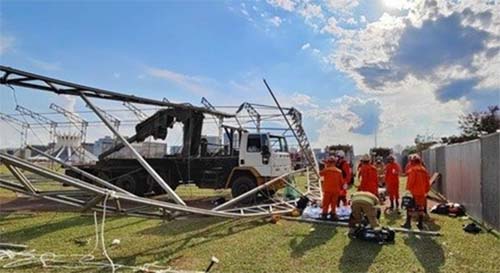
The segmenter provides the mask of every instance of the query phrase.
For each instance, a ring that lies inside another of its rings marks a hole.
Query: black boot
[[[411,217],[410,213],[407,213],[407,215],[405,223],[402,225],[400,226],[403,228],[407,229],[411,229]]]
[[[330,221],[338,221],[338,218],[336,214],[334,213],[330,213]]]
[[[321,220],[327,220],[327,218],[328,214],[326,213],[322,213],[321,216]]]
[[[394,209],[394,201],[392,200],[390,200],[390,210],[393,211]],[[397,209],[397,206],[396,207]]]
[[[423,230],[424,228],[423,224],[423,220],[424,216],[423,215],[419,215],[418,220],[417,228],[420,230]]]

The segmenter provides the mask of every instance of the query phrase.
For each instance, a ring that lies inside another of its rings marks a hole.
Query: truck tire
[[[238,176],[232,183],[231,189],[232,197],[234,198],[239,196],[249,191],[257,186],[255,180],[251,177],[244,175],[242,176]],[[245,204],[250,204],[255,203],[257,199],[257,195],[255,194],[253,195],[248,197],[240,201],[240,203]]]
[[[126,175],[121,177],[117,180],[116,185],[117,186],[131,193],[136,194],[137,184],[136,180],[135,179],[132,175]]]

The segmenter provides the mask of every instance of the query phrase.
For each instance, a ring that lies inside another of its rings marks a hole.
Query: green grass
[[[438,216],[433,216],[443,236],[434,238],[428,237],[416,237],[398,234],[394,245],[381,246],[354,240],[349,240],[345,234],[347,229],[334,227],[284,221],[272,225],[265,220],[226,220],[208,217],[193,219],[186,219],[169,222],[122,217],[110,217],[106,224],[106,241],[108,245],[115,237],[121,240],[119,247],[108,247],[109,253],[115,262],[130,265],[156,261],[179,269],[202,270],[207,264],[212,254],[222,261],[216,268],[216,272],[500,272],[498,257],[500,250],[500,242],[490,234],[470,235],[461,230],[462,220]],[[49,251],[61,254],[86,254],[92,249],[94,241],[93,217],[81,216],[75,213],[40,213],[32,216],[26,216],[13,214],[0,218],[1,241],[27,244],[39,253]],[[39,272],[41,267],[27,267],[20,269],[0,271],[5,272]],[[90,243],[85,246],[78,246],[74,241],[78,239],[89,239]],[[82,272],[64,269],[54,270],[49,272]]]
[[[499,256],[500,250],[500,241],[490,234],[471,235],[462,231],[462,225],[469,221],[433,215],[434,223],[428,225],[434,230],[439,230],[443,237],[416,237],[398,233],[395,244],[382,246],[350,239],[346,235],[347,229],[281,220],[276,224],[271,224],[265,219],[250,219],[230,220],[207,217],[184,219],[167,222],[128,217],[109,217],[106,223],[106,241],[108,252],[116,263],[131,265],[140,265],[157,261],[161,264],[184,270],[203,270],[213,255],[222,261],[215,268],[214,272],[442,272],[500,272]],[[94,246],[94,226],[92,217],[68,212],[45,212],[26,215],[20,212],[0,214],[0,242],[27,244],[38,253],[51,252],[62,254],[87,254]],[[200,190],[190,186],[180,186],[177,192],[185,198],[194,197],[228,195],[228,191]],[[39,272],[43,269],[38,265],[12,269],[0,269],[0,272]],[[399,225],[403,220],[401,216],[384,217],[381,222],[386,225]],[[42,272],[94,272],[98,270],[46,269]],[[80,247],[74,240],[89,239],[89,244]],[[116,247],[109,246],[113,239],[121,239],[121,244]],[[97,258],[104,261],[99,251]],[[404,178],[400,190],[404,191]],[[0,266],[6,263],[0,260]]]

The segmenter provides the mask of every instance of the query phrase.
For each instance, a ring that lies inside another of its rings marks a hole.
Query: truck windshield
[[[288,149],[286,139],[284,138],[283,137],[270,135],[270,146],[273,152],[288,152]]]

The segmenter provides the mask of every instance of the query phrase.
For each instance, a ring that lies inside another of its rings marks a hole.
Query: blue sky
[[[203,95],[216,105],[238,104],[244,101],[272,103],[260,79],[266,78],[285,103],[299,108],[304,112],[307,131],[318,148],[327,144],[354,142],[360,154],[372,146],[375,132],[379,135],[379,144],[391,147],[397,144],[410,144],[416,134],[446,135],[457,132],[457,115],[495,102],[500,104],[498,75],[500,54],[498,2],[490,1],[478,5],[465,1],[448,5],[444,2],[396,0],[364,1],[326,0],[322,1],[263,0],[255,2],[212,1],[0,1],[0,58],[2,64],[93,86],[151,97],[198,103]],[[46,112],[50,102],[69,104],[68,100],[57,96],[20,89],[16,91],[19,103],[40,112]],[[1,86],[1,112],[12,113],[15,106],[10,89]],[[12,141],[2,141],[1,146],[11,145]],[[84,104],[76,103],[76,109],[84,109]],[[434,108],[434,113],[428,113],[426,106]]]

